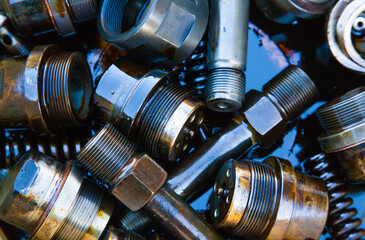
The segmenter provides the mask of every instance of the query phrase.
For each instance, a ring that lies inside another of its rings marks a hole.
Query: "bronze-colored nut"
[[[248,102],[253,102],[253,104],[244,110],[243,114],[250,129],[254,133],[254,137],[257,142],[263,147],[268,147],[272,146],[280,135],[284,135],[286,132],[286,120],[282,116],[280,112],[273,102],[266,96],[259,92],[255,91],[250,91],[246,97]]]
[[[144,206],[160,188],[164,183],[167,177],[167,172],[148,155],[146,154],[135,157],[130,165],[126,166],[126,168],[120,176],[118,176],[119,181],[117,182],[111,192],[129,208],[134,211],[138,210]]]

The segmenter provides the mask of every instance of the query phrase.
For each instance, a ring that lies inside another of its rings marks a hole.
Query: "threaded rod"
[[[79,23],[88,21],[93,19],[96,18],[97,14],[97,4],[96,0],[68,0],[74,19],[73,19],[75,23]]]

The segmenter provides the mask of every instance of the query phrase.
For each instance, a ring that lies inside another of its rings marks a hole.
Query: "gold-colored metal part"
[[[365,182],[365,156],[364,158],[365,147],[365,87],[361,87],[348,92],[342,96],[331,101],[317,110],[317,115],[322,125],[326,132],[318,138],[323,150],[327,153],[334,153],[338,159],[340,165],[342,165],[349,180],[353,182]]]
[[[217,227],[224,228],[230,233],[234,235],[250,239],[264,239],[273,240],[286,239],[290,240],[311,239],[319,239],[326,223],[329,205],[328,195],[325,183],[321,179],[308,176],[302,173],[296,173],[293,167],[289,161],[273,157],[269,157],[262,163],[250,161],[246,161],[240,162],[232,160],[223,165],[218,175],[214,187],[214,191],[211,198],[211,216],[214,223]]]
[[[32,151],[28,151],[18,163],[11,168],[2,170],[1,174],[0,195],[0,219],[26,232],[30,235],[30,239],[48,239],[71,240],[77,239],[92,240],[99,239],[105,228],[113,211],[114,205],[113,201],[103,194],[103,190],[84,179],[84,175],[82,171],[71,162],[67,163],[66,167],[50,158],[40,153]]]

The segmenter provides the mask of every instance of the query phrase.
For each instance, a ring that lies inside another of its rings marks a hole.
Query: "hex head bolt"
[[[310,19],[318,17],[328,12],[336,1],[334,0],[292,0],[294,1],[286,0],[255,0],[256,3],[260,10],[264,13],[266,17],[273,21],[284,24],[292,24],[299,19]]]
[[[7,16],[18,33],[22,36],[28,36],[35,35],[56,30],[59,35],[66,36],[77,33],[73,24],[87,21],[96,18],[97,10],[97,0],[36,0],[30,2],[26,0],[18,1],[5,0],[1,2],[1,10]]]
[[[150,65],[162,65],[172,68],[181,63],[193,52],[204,34],[208,21],[209,9],[207,0],[138,0],[134,1],[122,0],[118,1],[112,0],[104,0],[101,6],[100,14],[98,17],[98,28],[101,35],[105,40],[124,50],[133,56]]]
[[[89,141],[77,156],[77,161],[89,171],[98,179],[109,186],[110,191],[124,204],[133,211],[143,209],[147,213],[168,233],[173,237],[180,239],[222,239],[197,213],[168,187],[164,185],[167,174],[157,163],[146,154],[141,152],[137,152],[135,146],[128,140],[110,124],[107,124]]]
[[[241,108],[245,97],[245,76],[247,51],[249,14],[249,0],[238,0],[230,1],[228,5],[225,0],[211,0],[211,10],[210,19],[208,27],[208,44],[207,59],[208,73],[206,81],[205,96],[207,106],[214,111],[225,112],[232,112]]]
[[[302,173],[295,172],[294,168],[289,161],[274,157],[270,157],[265,159],[262,163],[250,161],[230,161],[224,164],[218,174],[211,199],[211,217],[214,223],[218,227],[223,228],[233,235],[250,239],[266,239],[270,240],[283,239],[294,240],[319,239],[323,231],[327,218],[329,206],[329,197],[325,183],[319,178],[308,176]]]
[[[70,53],[62,53],[58,47],[54,45],[36,46],[27,58],[6,58],[0,61],[0,75],[3,80],[2,82],[0,96],[0,125],[3,127],[20,127],[29,126],[40,133],[56,133],[60,126],[65,127],[80,126],[84,124],[89,114],[89,105],[92,89],[92,82],[89,68],[85,59],[81,54],[76,52]]]
[[[64,240],[73,240],[78,239],[95,240],[100,238],[106,227],[114,208],[114,202],[104,194],[102,189],[84,179],[84,174],[73,162],[68,162],[65,166],[46,156],[40,153],[32,151],[28,151],[17,164],[10,168],[2,170],[0,174],[0,219],[10,224],[15,226],[29,234],[32,240],[38,239],[47,240],[55,239]]]
[[[176,161],[188,148],[189,143],[197,136],[198,129],[203,120],[205,109],[205,104],[201,101],[191,96],[189,91],[173,83],[177,78],[175,72],[166,72],[156,68],[152,68],[126,57],[121,57],[108,68],[101,78],[95,91],[94,102],[100,111],[102,120],[112,123],[126,136],[131,140],[137,142],[149,153],[154,156],[172,161]]]
[[[343,167],[344,172],[349,180],[354,183],[358,183],[365,182],[365,160],[364,156],[365,146],[365,87],[360,87],[346,93],[342,96],[335,99],[329,102],[317,110],[317,116],[326,133],[321,135],[318,139],[323,149],[326,153],[331,153],[337,159],[339,164]]]
[[[213,185],[214,179],[219,169],[226,160],[237,158],[251,148],[255,144],[259,144],[262,148],[267,148],[271,146],[281,138],[286,132],[286,123],[294,120],[308,107],[313,104],[318,95],[318,89],[305,72],[296,66],[289,66],[266,84],[264,85],[262,93],[255,91],[250,91],[247,95],[246,104],[231,122],[229,123],[213,136],[210,140],[204,143],[189,155],[182,159],[178,167],[169,173],[168,185],[179,195],[186,200],[190,199],[197,195],[202,191]]]

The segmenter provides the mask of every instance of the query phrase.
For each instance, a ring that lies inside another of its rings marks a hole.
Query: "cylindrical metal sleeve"
[[[248,129],[244,123],[240,124],[232,121],[210,139],[191,154],[184,159],[182,159],[176,169],[169,173],[168,178],[168,185],[179,195],[184,199],[188,199],[192,198],[202,191],[212,186],[217,173],[222,164],[229,159],[237,158],[252,146],[252,134]]]
[[[165,186],[160,189],[143,209],[147,211],[157,220],[156,223],[160,223],[162,227],[172,234],[171,237],[178,239],[183,239],[190,240],[194,239],[207,240],[218,240],[223,238],[215,232],[211,226],[210,226],[191,208],[173,191],[169,187]]]
[[[96,18],[97,12],[97,0],[63,0],[68,2],[73,16],[73,21],[76,23],[85,22],[92,19]]]

